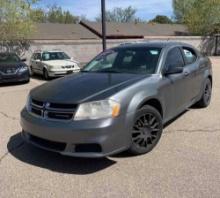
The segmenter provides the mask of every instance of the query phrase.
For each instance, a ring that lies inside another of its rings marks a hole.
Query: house
[[[96,55],[102,51],[102,38],[101,23],[95,22],[90,22],[82,21],[78,24],[68,24],[46,23],[42,23],[36,24],[35,30],[32,35],[30,35],[28,39],[30,46],[27,50],[21,50],[21,55],[25,55],[28,61],[33,51],[38,50],[47,50],[60,49],[66,52],[72,57],[82,63],[87,62]],[[190,36],[186,26],[182,25],[171,24],[137,23],[107,23],[107,48],[117,46],[122,43],[137,41],[162,40],[167,40],[180,41],[184,42],[189,43],[199,48],[201,41],[201,37],[196,37]]]

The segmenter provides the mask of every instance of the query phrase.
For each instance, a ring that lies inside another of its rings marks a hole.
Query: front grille
[[[43,117],[47,119],[62,120],[69,120],[73,119],[77,106],[78,105],[72,104],[65,104],[55,103],[43,102],[38,100],[32,99],[30,104],[31,110],[32,113],[38,116]]]
[[[63,69],[68,69],[73,68],[75,67],[70,65],[68,66],[62,66]]]
[[[0,69],[0,73],[2,73],[4,75],[12,75],[17,73],[18,69],[19,68],[15,68],[11,67],[12,68],[8,67],[3,67]]]

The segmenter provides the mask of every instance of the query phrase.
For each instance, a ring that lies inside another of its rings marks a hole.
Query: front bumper
[[[23,130],[22,134],[24,139],[29,143],[41,148],[52,151],[57,152],[64,155],[82,157],[103,157],[118,153],[125,150],[129,148],[131,143],[131,137],[129,131],[130,126],[126,124],[127,116],[120,116],[114,119],[93,120],[83,121],[62,121],[46,120],[42,118],[34,116],[26,111],[24,108],[21,113],[21,125]],[[132,114],[128,116],[131,118]]]
[[[0,83],[7,83],[18,82],[22,82],[29,81],[30,75],[29,76],[29,71],[26,72],[13,74],[9,75],[10,74],[4,75],[5,74],[0,74]]]
[[[71,69],[67,70],[52,70],[48,71],[48,75],[51,77],[64,76],[70,74],[77,73],[81,70],[76,70]]]

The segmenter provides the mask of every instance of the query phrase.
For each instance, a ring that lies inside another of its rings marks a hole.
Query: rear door
[[[189,92],[190,92],[190,96],[189,100],[193,101],[199,94],[201,89],[202,79],[199,70],[199,59],[197,54],[195,50],[189,47],[187,47],[183,46],[181,50],[182,50],[183,55],[185,63],[185,70],[187,71],[188,75],[187,80],[188,78],[188,86],[190,87]]]

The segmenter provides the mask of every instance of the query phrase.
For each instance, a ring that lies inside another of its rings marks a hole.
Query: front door
[[[172,74],[164,76],[163,75],[163,79],[166,85],[164,90],[168,90],[166,91],[168,92],[164,93],[166,101],[165,100],[166,106],[166,117],[170,118],[180,113],[186,108],[188,103],[189,103],[189,99],[191,96],[189,84],[188,85],[189,72],[188,68],[184,68],[184,60],[181,51],[179,47],[175,47],[171,49],[170,50],[167,54],[166,60],[164,66],[165,69],[168,69],[172,67],[183,67],[183,71],[182,73]]]

